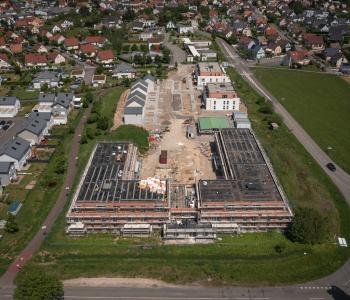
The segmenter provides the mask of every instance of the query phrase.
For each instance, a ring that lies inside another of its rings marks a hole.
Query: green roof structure
[[[230,128],[228,120],[226,117],[200,117],[198,120],[199,126],[199,130],[202,131],[209,131],[215,129]]]

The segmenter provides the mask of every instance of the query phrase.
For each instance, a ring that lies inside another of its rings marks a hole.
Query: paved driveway
[[[23,123],[24,123],[25,119],[24,117],[15,117],[13,118],[0,118],[0,122],[2,120],[6,120],[6,121],[10,120],[13,122],[10,127],[6,130],[0,129],[0,145],[6,144],[5,143],[9,140],[13,138],[22,127]]]

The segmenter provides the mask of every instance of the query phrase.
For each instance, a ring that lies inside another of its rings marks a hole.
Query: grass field
[[[312,73],[278,69],[256,68],[254,72],[259,80],[285,107],[326,153],[338,164],[350,173],[350,85],[337,76],[331,75]]]
[[[155,236],[149,239],[120,239],[116,236],[99,234],[81,238],[67,237],[64,232],[65,215],[63,212],[39,253],[34,258],[30,264],[42,267],[45,272],[55,274],[64,279],[69,278],[102,276],[149,277],[177,283],[196,282],[208,284],[271,285],[303,282],[324,276],[339,268],[350,255],[350,250],[337,247],[332,240],[325,244],[312,246],[293,243],[286,239],[284,235],[274,232],[247,234],[236,237],[225,237],[220,241],[210,245],[166,246],[161,245],[159,237]],[[350,230],[349,209],[341,195],[327,176],[288,130],[282,124],[277,131],[269,131],[267,117],[259,111],[261,97],[256,94],[240,76],[231,69],[229,74],[236,84],[236,88],[247,105],[255,131],[266,150],[285,189],[292,206],[309,206],[314,207],[329,217],[332,233],[350,238]],[[138,128],[121,127],[118,132],[106,134],[106,138],[132,139],[141,134]],[[96,141],[91,141],[82,146],[79,157],[79,174],[81,174]],[[277,245],[282,246],[283,251],[280,255],[274,250]],[[76,175],[76,184],[80,178]]]

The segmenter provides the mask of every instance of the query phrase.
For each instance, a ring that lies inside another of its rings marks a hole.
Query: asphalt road
[[[298,123],[291,115],[278,101],[275,97],[270,94],[255,77],[253,73],[248,68],[244,60],[241,59],[235,51],[234,48],[221,39],[217,39],[218,44],[224,53],[227,59],[235,68],[248,82],[257,92],[272,102],[277,113],[283,117],[284,122],[289,129],[310,154],[318,163],[329,176],[341,192],[349,205],[350,205],[350,175],[348,174],[329,157],[315,142]],[[338,169],[334,172],[330,171],[325,165],[331,161]]]
[[[92,106],[90,106],[85,112],[78,125],[75,130],[74,136],[72,142],[71,149],[68,160],[68,168],[66,177],[58,198],[54,206],[51,210],[45,221],[42,225],[46,225],[46,232],[50,231],[54,223],[61,212],[65,204],[68,199],[67,194],[71,188],[77,171],[76,160],[78,156],[81,135],[85,126],[86,121],[90,114]],[[39,249],[46,236],[43,230],[39,230],[23,251],[20,254],[17,258],[10,266],[4,275],[0,279],[0,296],[13,288],[13,281],[19,270],[32,256],[34,252]]]
[[[170,64],[174,65],[176,61],[179,64],[185,61],[186,59],[186,52],[178,47],[177,45],[172,44],[169,33],[166,33],[165,35],[164,42],[164,46],[168,48],[171,52],[172,53],[171,57],[171,61]]]

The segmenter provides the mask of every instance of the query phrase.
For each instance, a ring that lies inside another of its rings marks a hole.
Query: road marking
[[[271,298],[248,297],[250,298],[244,297],[240,297],[236,298],[230,297],[181,297],[175,297],[147,296],[132,296],[134,297],[128,296],[105,296],[107,297],[99,296],[69,296],[65,295],[65,299],[156,299],[177,300],[221,300],[225,299],[240,300],[268,300]]]

